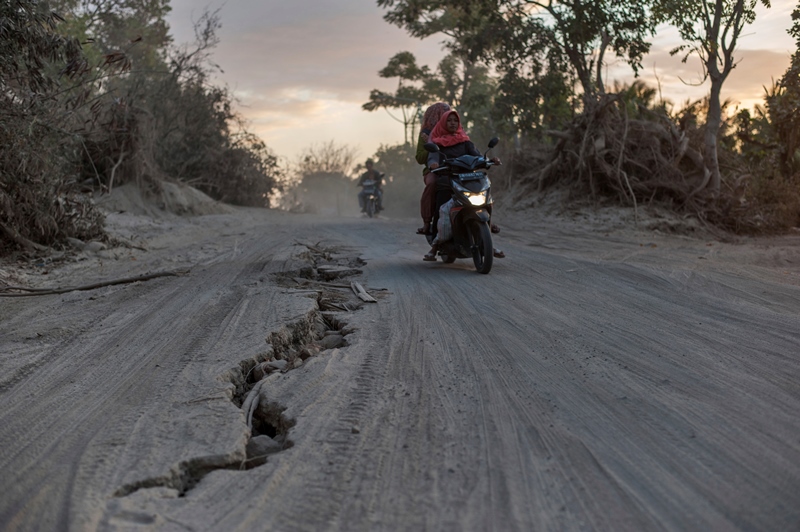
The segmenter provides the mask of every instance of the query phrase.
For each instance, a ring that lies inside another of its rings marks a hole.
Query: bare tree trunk
[[[611,41],[610,35],[603,29],[601,36],[601,42],[599,48],[596,69],[596,84],[598,92],[601,96],[605,94],[605,89],[602,72],[602,69],[604,65],[604,55]]]
[[[721,110],[720,95],[723,79],[713,79],[709,96],[709,106],[706,124],[706,128],[704,141],[705,145],[704,164],[710,175],[709,187],[713,197],[717,198],[720,192],[721,178],[718,157],[718,136],[722,121],[721,116]]]
[[[591,67],[585,63],[585,59],[579,51],[574,49],[569,49],[566,53],[574,69],[583,90],[583,94],[582,98],[584,107],[583,111],[585,112],[590,108],[592,103],[596,100],[596,92],[597,88],[592,80]]]

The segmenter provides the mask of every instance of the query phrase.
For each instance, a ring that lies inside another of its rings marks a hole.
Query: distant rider
[[[382,198],[383,194],[382,187],[382,178],[380,173],[373,168],[375,162],[371,159],[367,159],[365,162],[366,171],[360,176],[357,185],[362,188],[365,180],[376,180],[377,200],[376,210],[379,211],[383,210],[382,203]],[[366,197],[367,195],[363,189],[359,192],[358,197],[359,205],[362,213],[366,212]]]

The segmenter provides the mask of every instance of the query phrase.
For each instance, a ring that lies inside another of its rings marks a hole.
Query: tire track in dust
[[[198,356],[219,332],[216,328],[242,296],[219,288],[239,284],[253,274],[253,256],[242,256],[245,265],[231,274],[226,265],[197,269],[190,278],[174,280],[163,287],[151,283],[119,294],[126,297],[134,290],[140,295],[134,310],[109,313],[109,322],[117,320],[120,325],[107,331],[104,338],[88,340],[94,331],[90,330],[60,346],[61,358],[75,360],[69,368],[92,368],[82,379],[74,369],[76,385],[61,385],[53,371],[45,370],[28,393],[37,396],[46,389],[53,399],[27,404],[14,398],[23,397],[21,392],[2,398],[10,403],[0,418],[3,429],[0,444],[5,451],[0,459],[0,466],[15,472],[11,480],[15,487],[7,490],[0,514],[0,523],[33,521],[46,528],[66,525],[70,519],[93,521],[97,516],[81,515],[80,506],[87,506],[87,500],[102,500],[109,481],[92,483],[88,479],[96,480],[124,454],[122,442],[129,441],[137,421],[148,412],[144,404],[156,401],[160,390],[168,390],[175,372]],[[47,486],[59,486],[57,493],[48,493],[46,509],[30,502],[41,500],[40,490],[47,491]],[[139,345],[125,345],[127,338],[136,338],[143,329],[150,335]],[[57,415],[63,408],[80,414],[78,418]],[[9,437],[28,442],[27,446],[12,445]],[[95,449],[97,441],[117,443]],[[117,360],[115,367],[104,366],[103,360]],[[169,321],[175,316],[186,318],[178,325]],[[43,467],[41,462],[61,464],[53,469]],[[155,371],[156,362],[167,365]],[[175,335],[182,327],[189,333]],[[167,353],[181,353],[180,357],[172,357]],[[87,342],[95,348],[86,350]],[[106,303],[113,308],[114,299]],[[149,301],[154,294],[157,300]]]
[[[394,404],[384,404],[375,415],[404,420],[418,438],[408,459],[398,444],[410,438],[384,435],[364,455],[381,469],[373,486],[361,489],[372,498],[366,513],[421,528],[524,529],[531,527],[620,529],[687,528],[700,522],[712,527],[755,527],[788,526],[797,516],[790,497],[800,489],[798,451],[791,434],[800,434],[798,420],[790,417],[800,406],[797,357],[786,356],[800,343],[798,319],[745,290],[731,297],[724,286],[709,281],[714,290],[687,293],[669,272],[570,259],[512,248],[513,267],[498,266],[487,279],[455,265],[392,265],[403,252],[388,245],[374,249],[377,259],[367,271],[392,289],[394,311],[381,316],[426,337],[425,354],[397,333],[388,342],[396,357],[384,380]],[[474,472],[447,493],[435,487],[442,464],[464,460],[474,463]],[[430,372],[419,386],[403,384],[429,393],[408,407],[394,391],[423,368]],[[451,385],[459,395],[475,396],[475,405],[438,391],[440,384]],[[453,433],[483,451],[444,445]],[[467,407],[474,421],[472,429],[456,416],[459,407]],[[350,523],[372,523],[354,506]],[[464,508],[463,516],[448,521],[449,508]],[[731,487],[725,497],[715,493],[711,485]],[[425,310],[419,317],[408,313],[411,307]],[[778,515],[758,510],[773,507]],[[756,448],[770,457],[757,457]],[[433,350],[432,343],[448,346]]]
[[[657,356],[649,357],[636,357],[626,344],[645,345],[645,343],[629,342],[629,334],[634,331],[648,331],[648,322],[645,318],[635,319],[626,327],[618,328],[617,335],[610,335],[609,332],[613,332],[613,324],[598,316],[586,315],[583,322],[589,331],[589,337],[593,339],[581,347],[580,342],[570,341],[560,343],[564,344],[561,357],[565,362],[577,358],[574,349],[583,350],[588,352],[600,350],[610,359],[617,358],[620,369],[625,368],[621,373],[625,376],[625,387],[616,387],[623,392],[619,396],[627,392],[631,401],[642,401],[655,411],[662,410],[665,414],[676,409],[673,393],[668,392],[670,385],[665,386],[658,381],[653,382],[653,375],[664,374],[664,363],[674,367],[676,359],[680,364],[680,356],[676,357],[670,351],[670,342],[665,342],[664,348]],[[640,430],[632,431],[626,430],[625,424],[620,424],[621,420],[630,419],[630,415],[624,416],[619,416],[615,413],[599,417],[618,425],[615,432],[606,428],[600,430],[602,423],[591,423],[595,426],[593,435],[587,434],[581,425],[586,424],[586,418],[592,418],[591,414],[575,419],[574,414],[585,409],[587,404],[586,400],[590,400],[589,404],[596,403],[592,408],[595,415],[602,414],[603,410],[621,402],[613,396],[601,399],[608,395],[603,388],[590,388],[582,391],[581,387],[592,382],[584,375],[582,379],[577,379],[576,384],[570,384],[569,380],[564,381],[574,389],[566,393],[562,393],[561,408],[559,412],[570,412],[571,416],[567,419],[561,419],[561,426],[568,427],[584,442],[596,442],[595,436],[601,436],[606,440],[613,434],[622,434],[629,433],[634,441],[639,440],[648,434]],[[677,511],[675,507],[671,507],[655,504],[660,500],[668,499],[670,495],[669,490],[658,495],[654,494],[641,504],[642,508],[649,507],[643,510],[645,515],[649,514],[653,522],[668,521],[674,516],[688,513],[685,509],[692,506],[691,497],[687,498],[679,508],[683,508],[682,512]],[[657,438],[651,441],[652,447],[641,448],[639,454],[645,458],[648,454],[663,449],[661,459],[656,461],[649,460],[647,467],[659,469],[659,463],[665,464],[661,474],[665,479],[669,478],[669,470],[679,465],[681,460],[687,459],[688,455],[681,455],[679,459],[670,458],[669,445],[665,445],[664,441]],[[684,319],[685,309],[670,309],[675,304],[666,299],[669,295],[659,294],[656,290],[653,302],[643,304],[644,308],[659,309],[662,314],[662,319],[670,321],[680,321]],[[630,482],[634,479],[629,475],[625,488],[634,497],[653,482],[654,472],[642,468],[642,476],[638,481]],[[619,301],[619,296],[625,291],[615,292],[613,285],[607,292],[615,294],[618,301],[609,308],[604,308],[604,316],[615,316],[614,306],[619,306],[621,315],[626,314],[621,310],[635,302],[623,300]],[[618,437],[613,437],[610,441],[606,441],[601,445],[594,443],[587,443],[587,448],[603,449],[603,445],[608,445],[603,452],[606,461],[609,457],[608,451],[619,445]],[[727,333],[731,333],[731,338],[735,338],[736,325],[721,323],[711,323],[711,330],[715,330],[715,324],[719,330],[730,329],[720,335],[724,338],[729,337]],[[641,392],[637,392],[634,397],[630,397],[631,393],[630,385],[634,383],[639,387],[643,383],[638,381],[646,375],[645,386]],[[647,425],[657,431],[663,424],[663,419],[652,418]],[[729,388],[733,376],[733,372],[727,375],[723,373],[719,380],[721,386],[724,381]],[[762,428],[774,434],[776,426],[782,426],[788,420],[784,419],[779,423],[775,423],[770,429],[766,424]],[[650,370],[635,373],[636,367],[641,366],[643,362],[650,363]],[[574,364],[573,374],[579,372],[586,372],[586,365]],[[682,375],[691,376],[692,368],[688,366],[680,370]],[[709,383],[708,379],[703,379],[702,383],[698,382],[696,390],[701,390]],[[712,512],[705,515],[706,519],[719,523],[715,514]],[[676,522],[675,526],[682,527],[688,525],[691,516],[686,516],[684,523]],[[743,479],[734,480],[727,484],[731,486],[741,486]],[[758,438],[757,434],[763,434],[764,430],[755,430],[753,436],[748,436],[747,439]],[[791,349],[791,345],[795,343],[787,341],[783,344],[783,349]],[[569,321],[565,316],[564,323],[556,329],[567,330],[565,326]],[[768,489],[774,495],[787,492],[774,489]],[[648,397],[653,394],[660,398],[658,403]],[[698,309],[698,315],[709,315],[704,309]],[[682,382],[682,379],[673,373],[671,379]],[[688,327],[679,327],[674,331],[679,334]],[[723,369],[719,361],[715,361],[715,369]],[[750,475],[750,481],[758,479],[760,475]],[[732,462],[729,471],[734,471],[738,468]],[[563,301],[561,308],[569,306],[569,301]],[[676,489],[674,481],[668,488],[672,490]],[[772,386],[765,381],[762,381],[761,386]],[[714,375],[714,366],[710,366],[710,374]],[[647,294],[640,293],[636,294],[637,299]],[[612,384],[606,379],[602,381],[604,385]],[[724,423],[719,426],[724,429],[730,424]],[[737,438],[740,442],[743,434],[739,433]],[[685,318],[687,322],[691,322],[691,316]],[[674,342],[671,346],[680,345],[680,342]],[[769,367],[768,363],[764,364],[762,358],[762,366]],[[597,369],[599,364],[595,363],[593,369]],[[547,329],[553,325],[545,323]],[[552,322],[552,312],[548,320]],[[587,359],[595,360],[595,357],[587,357]],[[712,405],[708,403],[702,410]],[[555,337],[551,340],[556,345]],[[656,362],[660,356],[662,361]],[[632,509],[628,514],[635,513]],[[725,353],[724,347],[720,352]],[[684,483],[689,479],[683,478]],[[605,364],[606,368],[612,364]],[[780,409],[786,412],[791,410]],[[765,481],[762,477],[759,482]],[[591,493],[597,493],[596,489]],[[658,299],[664,300],[659,303]],[[592,514],[598,515],[597,511]],[[609,374],[606,370],[605,375]],[[692,450],[696,453],[697,449]],[[646,411],[643,407],[642,411]]]

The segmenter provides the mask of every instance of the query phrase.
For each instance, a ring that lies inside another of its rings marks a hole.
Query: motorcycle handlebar
[[[431,169],[431,173],[437,173],[442,172],[449,169],[449,164],[453,162],[456,159],[445,159],[440,166],[435,169]],[[498,164],[489,159],[485,159],[484,165],[483,167],[487,169],[494,165]]]

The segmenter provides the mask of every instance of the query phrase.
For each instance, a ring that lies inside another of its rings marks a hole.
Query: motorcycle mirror
[[[490,141],[488,145],[489,149],[490,149],[496,146],[499,142],[499,138],[497,137],[493,137]]]
[[[440,151],[438,145],[435,145],[437,144],[430,142],[428,142],[424,144],[424,148],[429,152],[438,152]]]

